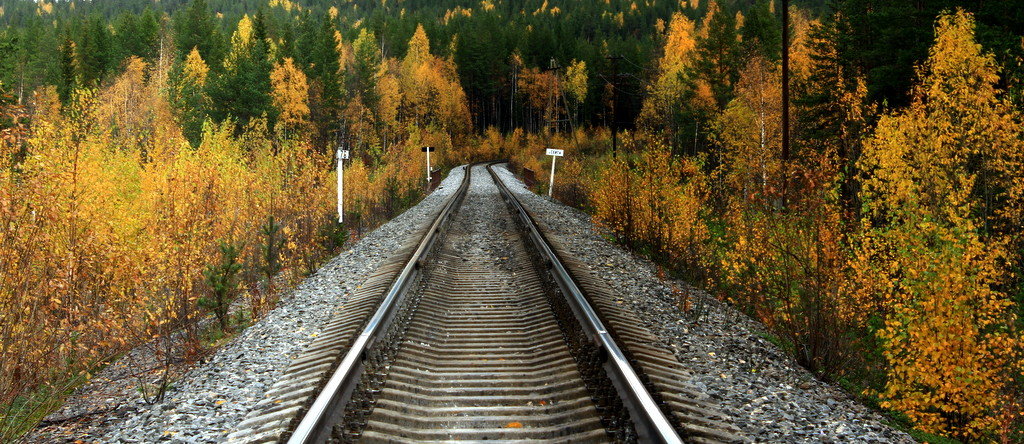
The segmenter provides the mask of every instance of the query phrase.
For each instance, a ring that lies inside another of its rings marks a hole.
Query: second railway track
[[[479,164],[466,171],[464,182],[419,241],[408,245],[351,299],[322,341],[298,358],[232,438],[238,442],[355,442],[405,442],[481,440],[543,440],[563,442],[742,442],[724,418],[686,384],[686,370],[628,313],[608,302],[607,287],[562,254],[487,165]]]

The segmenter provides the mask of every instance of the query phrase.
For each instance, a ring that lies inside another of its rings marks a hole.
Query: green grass
[[[771,333],[764,331],[757,332],[758,336],[775,345],[781,349],[787,352],[792,352],[792,345],[785,341],[780,337]]]
[[[13,442],[36,427],[45,417],[63,405],[66,399],[74,390],[88,382],[88,375],[100,371],[106,364],[94,367],[90,372],[83,371],[77,374],[57,379],[52,383],[42,385],[17,398],[9,404],[0,406],[0,443]],[[200,333],[201,346],[208,350],[219,347],[244,331],[252,323],[249,311],[239,310],[232,318],[232,328],[226,332],[220,329],[218,324],[214,322]],[[159,387],[151,385],[146,387],[137,387],[140,394],[156,392]],[[173,381],[168,381],[168,389],[173,387]],[[108,362],[116,362],[118,356]]]
[[[0,406],[0,442],[12,442],[32,429],[50,413],[60,407],[63,403],[65,398],[75,389],[89,380],[84,371],[76,375],[70,376],[54,384],[44,384],[17,398],[9,404]]]
[[[909,419],[899,412],[884,409],[883,414],[889,419],[882,422],[893,428],[904,432],[908,434],[915,440],[922,443],[937,444],[959,444],[963,442],[953,438],[945,437],[915,429],[911,425]]]
[[[897,426],[893,426],[904,431],[911,435],[916,440],[923,443],[936,444],[958,444],[962,442],[955,439],[944,437],[910,428],[905,428]]]

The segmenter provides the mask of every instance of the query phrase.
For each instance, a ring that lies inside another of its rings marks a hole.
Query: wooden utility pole
[[[788,173],[790,154],[790,124],[789,101],[789,0],[781,0],[782,14],[782,123],[782,185],[781,205],[784,210],[787,204]]]
[[[605,57],[612,62],[613,73],[611,82],[613,96],[612,99],[611,125],[612,139],[612,152],[613,160],[616,156],[617,150],[618,116],[618,79],[619,81],[618,60],[624,58],[620,55]]]
[[[560,120],[558,119],[557,110],[558,97],[561,87],[559,75],[559,71],[560,67],[555,59],[551,57],[548,68],[543,68],[543,71],[553,73],[552,81],[553,83],[550,87],[547,105],[545,111],[545,124],[549,134],[558,133]],[[556,125],[553,130],[551,128],[552,124]]]

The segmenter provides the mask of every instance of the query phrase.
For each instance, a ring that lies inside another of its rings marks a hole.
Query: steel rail
[[[497,163],[490,163],[487,168],[502,194],[503,198],[518,216],[529,233],[530,238],[549,267],[549,271],[577,318],[606,358],[603,368],[615,386],[619,396],[630,413],[630,417],[641,442],[664,443],[682,443],[683,441],[676,430],[647,389],[636,372],[574,280],[539,230],[537,224],[492,168]]]
[[[420,272],[420,265],[437,239],[441,229],[464,199],[469,186],[472,165],[466,165],[461,185],[448,200],[430,227],[417,248],[389,289],[379,307],[356,338],[327,383],[289,438],[288,444],[322,443],[328,440],[333,424],[340,420],[344,407],[348,402],[365,369],[364,361],[368,350],[376,341],[381,334],[385,333],[404,299],[408,289]]]

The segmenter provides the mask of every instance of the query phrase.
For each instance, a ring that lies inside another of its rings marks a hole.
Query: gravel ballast
[[[816,379],[773,344],[763,338],[764,330],[759,323],[703,292],[697,291],[683,281],[659,279],[657,265],[606,240],[587,214],[530,191],[503,166],[494,168],[512,192],[554,232],[577,260],[585,263],[611,286],[652,332],[662,340],[692,372],[691,384],[718,402],[720,410],[732,417],[735,425],[749,438],[757,442],[915,442],[909,435],[883,424],[883,417],[855,400],[843,390]],[[672,286],[689,289],[692,305],[702,307],[699,319],[679,313]]]
[[[413,231],[433,214],[462,181],[463,167],[452,170],[439,188],[420,203],[362,238],[343,253],[330,260],[289,294],[266,316],[219,350],[205,363],[185,373],[167,394],[164,403],[150,405],[139,399],[133,400],[113,418],[106,420],[106,434],[97,438],[101,442],[222,442],[234,427],[259,400],[287,366],[293,357],[310,343],[330,317],[334,308],[346,300],[350,292],[363,282]]]

